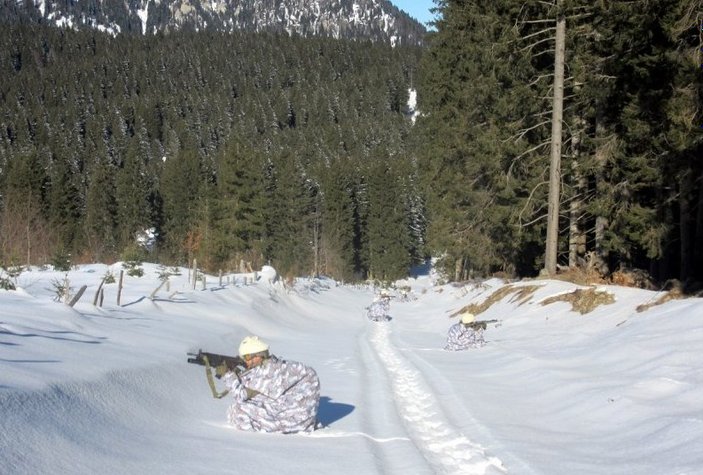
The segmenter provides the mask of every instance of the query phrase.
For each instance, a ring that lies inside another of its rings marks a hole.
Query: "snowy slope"
[[[470,474],[690,474],[703,473],[703,369],[702,300],[674,300],[638,313],[637,306],[655,302],[663,294],[619,287],[604,287],[616,300],[582,316],[566,302],[543,303],[548,298],[573,292],[575,285],[554,281],[521,282],[478,317],[502,321],[486,330],[487,347],[456,353],[442,351],[451,315],[470,303],[481,304],[504,285],[498,280],[462,286],[436,285],[428,274],[402,283],[411,287],[411,299],[403,302],[395,291],[389,323],[368,322],[364,313],[375,292],[368,286],[343,286],[329,280],[299,280],[293,288],[263,280],[244,286],[242,276],[233,276],[221,286],[213,275],[193,290],[185,270],[150,299],[159,284],[156,266],[147,266],[144,278],[126,277],[120,307],[116,305],[117,284],[106,284],[104,306],[92,306],[93,296],[108,266],[92,264],[67,274],[74,292],[84,283],[89,288],[74,308],[53,301],[52,283],[65,274],[37,270],[23,273],[18,280],[21,291],[0,291],[0,465],[4,474],[66,473],[195,474],[201,473]],[[186,353],[197,349],[234,355],[240,339],[254,333],[268,341],[274,354],[314,366],[322,382],[320,421],[327,427],[307,436],[237,432],[224,424],[228,399],[212,399],[202,367],[186,363]],[[533,293],[517,291],[534,285]]]

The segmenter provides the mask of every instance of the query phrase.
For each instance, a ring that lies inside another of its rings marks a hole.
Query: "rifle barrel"
[[[189,353],[187,355],[192,357],[187,358],[187,362],[200,365],[205,365],[205,358],[207,358],[208,362],[211,367],[217,367],[223,364],[232,370],[240,366],[244,368],[245,364],[244,361],[238,356],[230,356],[204,352],[201,349],[197,354]]]

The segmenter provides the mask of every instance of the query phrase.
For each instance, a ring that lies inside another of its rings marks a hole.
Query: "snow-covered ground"
[[[393,292],[390,323],[371,323],[364,313],[378,288],[339,285],[328,279],[300,280],[290,287],[265,277],[245,286],[243,276],[228,276],[220,287],[218,277],[210,276],[193,289],[185,269],[150,298],[159,284],[157,266],[145,265],[144,277],[126,277],[119,307],[116,284],[105,284],[103,307],[93,306],[93,297],[109,266],[90,264],[67,273],[74,294],[83,284],[88,288],[74,307],[54,301],[56,285],[66,274],[35,270],[19,275],[17,291],[0,291],[0,472],[4,474],[425,474],[703,474],[703,299],[672,300],[637,312],[637,306],[657,303],[664,293],[609,286],[597,289],[615,300],[582,315],[565,299],[579,286],[557,281],[524,281],[504,290],[501,280],[459,286],[436,284],[432,274],[397,283],[411,287],[410,299],[402,302],[398,290]],[[322,394],[319,418],[326,427],[306,436],[239,432],[226,426],[227,399],[213,399],[201,366],[186,363],[187,352],[199,350],[234,355],[240,339],[254,333],[269,342],[273,354],[313,366],[321,378]],[[501,320],[488,326],[485,348],[456,352],[442,351],[452,315],[469,304],[483,304],[496,299],[478,318]]]

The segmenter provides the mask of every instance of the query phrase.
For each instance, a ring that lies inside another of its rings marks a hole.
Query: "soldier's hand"
[[[215,374],[217,378],[221,378],[222,377],[229,371],[228,367],[223,363],[215,368]]]
[[[209,360],[207,356],[208,355],[202,355],[202,358],[205,364],[206,368],[209,368],[210,366]]]
[[[253,389],[246,387],[248,388],[245,388],[247,395],[247,399],[251,399],[258,395],[258,394],[262,394],[258,391]]]

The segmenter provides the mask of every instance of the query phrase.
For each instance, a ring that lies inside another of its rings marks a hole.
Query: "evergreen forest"
[[[690,0],[626,1],[551,0],[543,2],[434,0],[441,15],[421,60],[418,93],[421,116],[417,124],[419,175],[423,177],[428,223],[427,243],[434,252],[441,251],[447,273],[457,280],[500,270],[508,275],[529,276],[544,270],[550,176],[550,143],[554,134],[556,39],[560,22],[564,31],[561,134],[555,134],[561,148],[556,169],[560,194],[556,197],[558,225],[557,260],[560,269],[586,268],[606,277],[620,270],[638,269],[660,282],[673,278],[690,285],[703,281],[703,116],[701,112],[702,88],[703,2]]]
[[[184,32],[153,36],[125,35],[114,37],[95,31],[81,32],[24,24],[1,30],[0,151],[2,202],[0,255],[6,264],[42,263],[70,255],[73,262],[142,259],[184,265],[193,259],[210,271],[237,269],[243,261],[256,268],[269,262],[285,275],[325,274],[348,280],[360,278],[393,279],[405,275],[412,264],[423,259],[424,214],[408,139],[412,124],[405,111],[421,50],[345,40],[294,37],[270,33],[234,33]]]
[[[434,257],[450,281],[502,273],[511,277],[535,276],[544,270],[551,171],[558,177],[556,258],[560,269],[589,268],[605,276],[622,269],[641,269],[658,282],[675,278],[692,286],[703,281],[703,135],[702,96],[703,0],[618,1],[550,0],[545,2],[456,0],[435,0],[438,18],[421,47],[392,47],[383,43],[269,33],[182,31],[148,36],[62,29],[36,24],[6,25],[0,32],[0,266],[50,263],[63,255],[75,262],[106,262],[138,258],[166,264],[187,264],[193,259],[210,272],[270,264],[286,276],[323,274],[347,281],[370,279],[388,281],[407,276],[412,266]],[[563,86],[557,80],[559,26],[564,34]],[[407,107],[410,91],[417,91],[419,115],[413,121]],[[558,132],[553,126],[555,110],[563,111]]]

